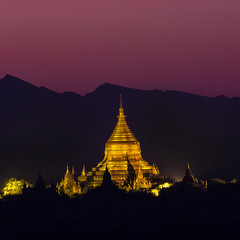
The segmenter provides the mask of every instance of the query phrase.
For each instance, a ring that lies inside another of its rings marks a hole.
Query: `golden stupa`
[[[103,160],[94,168],[91,169],[93,170],[87,174],[91,178],[94,187],[101,185],[103,177],[104,172],[107,167],[111,175],[112,180],[120,185],[124,185],[127,179],[134,179],[138,175],[138,171],[141,171],[146,179],[150,179],[154,175],[160,175],[158,170],[156,166],[151,166],[142,158],[140,144],[133,134],[130,130],[127,124],[125,119],[124,110],[122,104],[122,98],[120,95],[120,105],[117,125],[116,126],[112,134],[108,140],[105,145],[105,155]]]

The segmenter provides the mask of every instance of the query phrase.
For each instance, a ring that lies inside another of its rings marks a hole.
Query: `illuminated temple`
[[[128,184],[128,180],[136,178],[141,175],[140,172],[142,173],[142,177],[144,178],[146,182],[150,180],[153,175],[157,175],[158,177],[162,177],[159,172],[156,166],[151,166],[142,158],[140,144],[131,131],[128,126],[125,118],[126,118],[122,104],[122,99],[120,96],[120,106],[119,110],[118,121],[114,130],[112,134],[108,140],[105,145],[105,155],[103,160],[95,167],[89,173],[89,178],[93,183],[94,186],[100,186],[102,181],[104,172],[107,167],[111,175],[112,181],[113,181],[120,185]]]
[[[143,159],[139,142],[132,133],[127,124],[122,103],[122,97],[120,97],[120,105],[118,119],[117,123],[113,132],[105,145],[105,152],[103,160],[87,174],[84,167],[81,175],[75,181],[70,174],[68,169],[64,178],[60,184],[61,187],[65,193],[70,192],[75,193],[74,189],[76,189],[84,184],[93,187],[97,187],[101,185],[103,180],[103,177],[106,167],[111,175],[112,180],[118,187],[127,189],[136,190],[143,188],[149,189],[164,182],[165,177],[160,173],[156,165],[151,165]],[[82,192],[79,188],[77,192]]]

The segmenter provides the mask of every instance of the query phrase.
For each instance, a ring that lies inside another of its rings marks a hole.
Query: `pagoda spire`
[[[187,167],[185,175],[188,176],[192,176],[192,172],[191,171],[189,162],[187,162]]]
[[[36,189],[42,190],[46,188],[45,182],[41,174],[41,172],[39,172],[39,175],[36,181],[35,186]]]
[[[122,103],[122,96],[120,93],[120,105],[119,110],[118,121],[116,126],[114,130],[107,143],[107,144],[113,142],[120,142],[124,144],[124,142],[127,142],[129,145],[129,142],[133,142],[135,144],[139,144],[133,134],[130,130],[126,122],[126,116],[124,113],[124,111]],[[124,154],[126,157],[126,152],[124,149]]]
[[[119,114],[118,119],[121,120],[125,120],[124,109],[123,110],[122,99],[122,94],[120,94],[120,101]]]
[[[70,174],[69,167],[67,164],[67,169],[65,175]]]
[[[72,173],[70,174],[75,175],[75,170],[73,165],[72,168]]]
[[[183,177],[183,182],[188,183],[194,183],[195,181],[195,179],[193,175],[192,174],[190,167],[189,162],[187,162],[187,167],[184,178]]]
[[[122,106],[122,94],[120,94],[120,108],[124,108]]]
[[[159,174],[159,170],[157,166],[154,164],[153,165],[152,173],[156,175]]]
[[[83,163],[83,169],[81,175],[83,177],[87,176],[86,175],[85,165]]]
[[[137,179],[142,179],[143,177],[143,173],[141,169],[140,164],[139,167],[137,175]]]
[[[107,184],[112,183],[111,176],[111,175],[108,169],[107,164],[103,175],[103,180],[102,185],[106,184],[107,182]]]

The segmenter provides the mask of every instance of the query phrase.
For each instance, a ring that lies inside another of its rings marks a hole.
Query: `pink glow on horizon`
[[[172,89],[212,96],[223,94],[229,96],[240,96],[240,0],[234,0],[147,0],[124,0],[118,1],[96,0],[20,0],[0,0],[0,79],[7,73],[17,76],[38,86],[42,85],[57,91],[75,91],[82,94],[92,91],[102,83],[107,82],[142,89]]]

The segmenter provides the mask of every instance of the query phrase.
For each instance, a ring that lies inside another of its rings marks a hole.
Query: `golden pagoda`
[[[138,190],[142,188],[151,188],[152,185],[151,184],[150,180],[147,180],[144,176],[140,166],[139,167],[139,168],[136,178],[134,182],[133,189]]]
[[[72,172],[69,171],[69,168],[67,164],[67,169],[63,179],[62,180],[59,184],[57,184],[58,193],[61,194],[65,194],[69,196],[72,196],[74,194],[80,194],[81,192],[81,186],[77,183],[76,182],[74,178],[75,174],[75,171],[73,166],[72,168]]]
[[[122,186],[126,184],[126,180],[129,179],[129,175],[135,175],[136,178],[136,173],[142,172],[144,179],[149,180],[153,175],[156,176],[157,175],[163,177],[159,172],[156,166],[151,166],[142,158],[140,144],[128,127],[126,120],[126,116],[122,105],[122,97],[120,94],[120,106],[119,110],[118,121],[114,130],[112,134],[108,140],[105,145],[105,155],[103,160],[94,168],[92,168],[92,171],[88,173],[89,180],[93,183],[93,187],[100,186],[102,182],[104,172],[107,167],[111,175],[112,181]]]
[[[80,183],[85,182],[87,181],[87,174],[85,169],[85,165],[83,165],[83,169],[81,174],[78,178],[79,182],[82,182]]]

